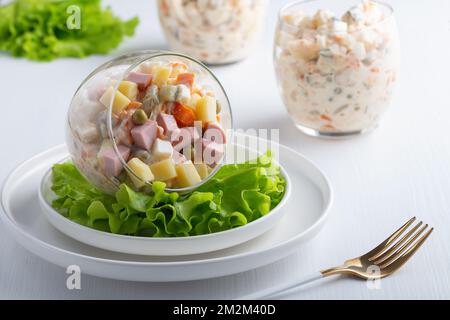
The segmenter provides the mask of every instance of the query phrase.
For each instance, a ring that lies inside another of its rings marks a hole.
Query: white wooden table
[[[367,136],[345,141],[329,141],[313,139],[300,134],[289,120],[280,100],[274,79],[271,54],[273,33],[277,9],[285,2],[273,0],[263,41],[257,51],[247,60],[239,64],[214,69],[226,88],[232,102],[236,126],[242,128],[281,128],[280,141],[315,161],[328,174],[335,189],[335,201],[329,221],[319,235],[291,256],[266,267],[236,275],[210,280],[180,283],[130,283],[83,276],[81,290],[67,291],[65,270],[44,261],[21,248],[6,232],[4,226],[0,225],[0,298],[88,298],[161,299],[231,298],[286,281],[296,274],[306,273],[334,265],[366,251],[414,214],[437,228],[431,238],[415,257],[398,273],[382,281],[380,290],[369,290],[364,282],[347,279],[329,280],[285,297],[293,299],[354,299],[450,298],[450,133],[450,87],[449,82],[450,62],[450,2],[444,0],[422,1],[390,0],[394,7],[400,30],[402,50],[402,70],[395,98],[379,129]],[[0,141],[1,149],[0,182],[20,162],[37,153],[64,141],[64,119],[72,95],[80,82],[94,67],[116,55],[129,50],[166,48],[158,22],[153,0],[116,1],[111,1],[115,11],[128,18],[139,11],[141,22],[136,36],[109,56],[96,56],[81,60],[64,59],[49,63],[35,63],[0,55],[0,76],[1,110]]]

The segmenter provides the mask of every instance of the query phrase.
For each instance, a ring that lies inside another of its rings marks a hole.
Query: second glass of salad
[[[158,0],[158,9],[161,25],[171,50],[184,53],[194,57],[208,64],[226,64],[236,62],[247,57],[254,46],[262,29],[268,0]]]
[[[275,37],[274,54],[274,64],[281,96],[287,110],[297,127],[307,135],[335,138],[357,135],[374,129],[391,101],[392,93],[396,82],[399,65],[399,44],[396,24],[392,8],[388,5],[377,1],[331,0],[314,0],[312,1],[296,1],[281,9]]]

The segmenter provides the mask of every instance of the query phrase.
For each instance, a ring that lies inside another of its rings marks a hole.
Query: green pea
[[[139,109],[135,111],[132,116],[133,123],[137,125],[143,125],[148,119],[146,112],[142,109]]]

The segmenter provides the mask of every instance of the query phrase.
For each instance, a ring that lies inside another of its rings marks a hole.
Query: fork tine
[[[421,234],[428,228],[428,224],[426,224],[414,234],[413,234],[411,238],[406,241],[402,246],[389,256],[384,257],[384,258],[379,261],[375,262],[375,264],[380,266],[380,268],[385,267],[391,263],[399,257],[402,253],[406,251],[415,240],[418,239]]]
[[[386,248],[388,246],[400,236],[416,219],[416,217],[413,217],[397,230],[390,236],[376,247],[372,250],[365,254],[365,256],[371,257],[369,258],[375,257],[383,252]]]
[[[389,256],[405,242],[411,237],[411,235],[424,223],[421,221],[417,224],[409,231],[398,241],[391,247],[387,250],[388,246],[386,246],[387,251],[386,249],[384,252],[382,251],[377,254],[369,259],[369,261],[374,261],[374,264],[379,264],[383,261]]]
[[[432,228],[429,230],[417,241],[403,254],[400,257],[384,268],[384,271],[390,274],[394,272],[404,265],[417,251],[423,244],[432,232],[433,232],[434,228]]]

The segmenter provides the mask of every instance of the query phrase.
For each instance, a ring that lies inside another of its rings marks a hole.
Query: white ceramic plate
[[[318,232],[325,222],[332,202],[332,189],[324,174],[313,164],[295,151],[283,146],[279,147],[279,160],[291,179],[292,195],[284,208],[286,213],[276,226],[262,235],[238,246],[205,254],[173,257],[162,257],[131,255],[99,249],[74,240],[55,229],[47,220],[39,207],[38,190],[42,177],[51,165],[68,156],[64,146],[58,146],[42,153],[28,160],[15,169],[6,180],[2,192],[2,202],[3,210],[0,214],[0,219],[17,241],[31,252],[50,262],[65,268],[70,265],[78,265],[83,273],[106,278],[134,281],[182,281],[204,279],[228,275],[253,269],[276,261],[290,254],[304,242],[310,239]]]
[[[269,214],[241,227],[211,234],[189,237],[167,238],[159,238],[128,236],[114,234],[100,231],[80,225],[66,218],[53,209],[50,205],[55,196],[51,189],[51,164],[46,174],[43,175],[38,195],[41,208],[51,224],[63,233],[76,240],[92,246],[107,250],[129,254],[163,256],[173,256],[199,254],[229,248],[250,240],[266,232],[277,224],[285,213],[284,207],[289,198],[291,190],[289,176],[280,164],[281,172],[286,180],[286,191],[282,200]],[[249,160],[257,157],[258,153],[242,146],[232,144],[228,147],[241,154],[247,153]]]

